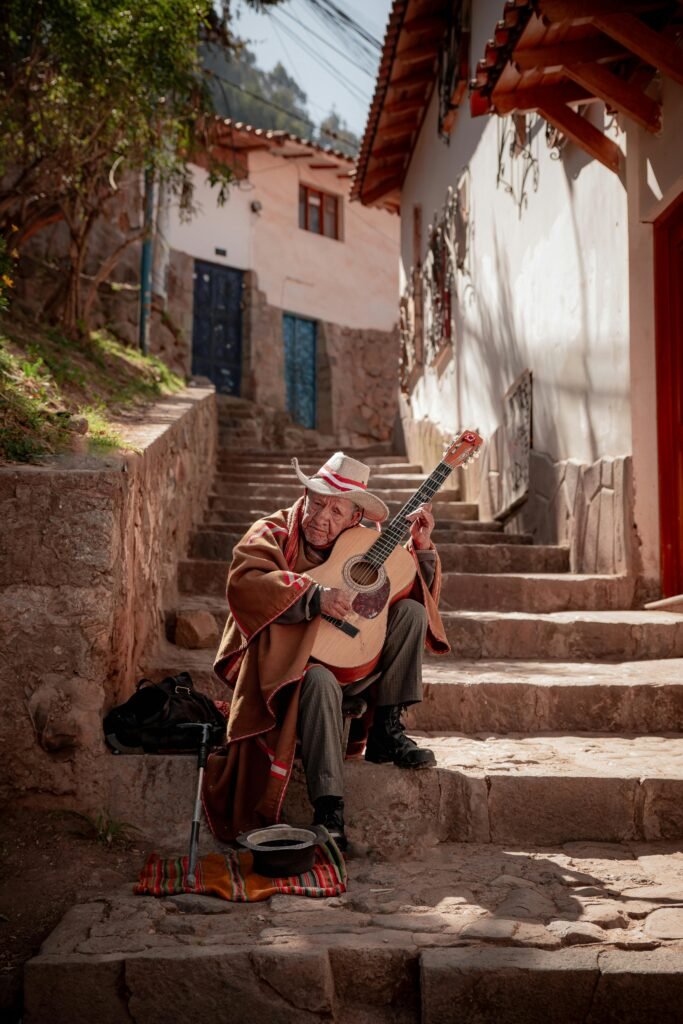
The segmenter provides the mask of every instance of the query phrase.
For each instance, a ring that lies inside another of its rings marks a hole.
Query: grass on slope
[[[6,315],[0,319],[0,462],[35,462],[45,456],[76,448],[78,436],[83,436],[90,452],[108,451],[126,447],[112,420],[182,388],[184,382],[157,358],[127,347],[101,331],[93,332],[88,342],[73,342],[54,329],[35,324],[13,321]]]

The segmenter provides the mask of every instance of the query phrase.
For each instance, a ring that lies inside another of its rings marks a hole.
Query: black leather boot
[[[369,732],[365,754],[365,759],[374,763],[393,763],[397,766],[403,768],[421,769],[435,766],[436,760],[433,751],[419,746],[405,734],[405,728],[401,721],[402,707],[398,706],[376,707],[373,724]]]
[[[344,819],[343,815],[344,803],[342,797],[330,796],[322,796],[314,801],[314,815],[313,824],[324,826],[341,851],[347,850],[348,841],[344,829]]]

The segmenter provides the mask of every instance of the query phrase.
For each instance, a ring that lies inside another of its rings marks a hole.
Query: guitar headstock
[[[479,458],[484,441],[474,430],[464,430],[454,439],[444,452],[442,461],[452,468],[459,466],[467,469],[470,462]]]

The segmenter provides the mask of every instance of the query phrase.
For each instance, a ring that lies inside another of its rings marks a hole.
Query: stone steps
[[[474,533],[473,538],[469,543],[462,543],[460,539],[452,543],[439,543],[438,550],[444,573],[473,574],[526,573],[567,573],[569,569],[569,552],[567,548],[556,546],[533,545],[524,543],[512,544],[505,543],[506,534],[496,535],[495,545],[476,543]]]
[[[483,733],[532,733],[539,732],[574,733],[589,728],[599,733],[647,734],[683,731],[683,660],[675,659],[634,662],[471,661],[429,657],[423,668],[424,697],[422,702],[409,708],[405,717],[409,728],[430,732],[441,730],[470,734]]]
[[[537,613],[545,622],[549,616],[545,609],[550,609],[550,613],[596,609],[617,609],[629,604],[632,594],[632,581],[625,577],[597,576],[579,576],[562,573],[510,574],[503,571],[492,574],[445,572],[442,585],[441,605],[445,617],[451,609],[463,609],[471,614],[472,610]],[[178,564],[178,588],[181,595],[199,594],[214,597],[224,595],[230,562],[213,559],[187,559]],[[497,631],[507,635],[504,624],[494,629],[488,619],[476,622],[476,636],[483,645],[496,641],[488,635]],[[641,612],[642,621],[650,624],[652,613]],[[520,552],[532,552],[536,549],[521,547]],[[497,546],[490,549],[493,554],[504,549]],[[462,642],[457,632],[458,624],[452,626],[458,637],[458,644]],[[525,654],[518,657],[531,657]]]
[[[680,877],[664,862],[671,845],[630,843],[610,846],[576,843],[552,849],[448,843],[399,862],[371,864],[366,858],[349,861],[349,892],[326,901],[279,895],[254,907],[189,894],[158,899],[134,897],[128,886],[71,909],[26,968],[24,1024],[119,1024],[242,1023],[256,1019],[281,1024],[631,1024],[679,1024],[681,999],[681,910],[671,899]]]
[[[537,613],[547,614],[555,612],[622,609],[631,606],[634,586],[632,579],[626,576],[570,575],[565,571],[559,574],[553,572],[551,560],[543,557],[543,549],[531,547],[511,550],[521,554],[538,555],[536,560],[539,571],[528,573],[508,573],[505,569],[506,560],[480,558],[478,564],[482,566],[489,561],[489,572],[476,569],[477,561],[471,558],[472,572],[444,572],[440,604],[441,610],[491,611]],[[496,553],[503,549],[496,547],[492,550]],[[551,566],[550,570],[543,567],[544,563]]]
[[[191,538],[189,553],[190,558],[227,560],[231,558],[233,545],[239,541],[251,524],[245,521],[240,524],[208,523],[200,530],[195,531]],[[462,545],[483,547],[493,545],[501,545],[530,549],[532,541],[531,536],[526,534],[517,535],[494,532],[458,529],[434,531],[433,535],[443,561],[449,545],[458,548]],[[544,550],[553,553],[551,557],[551,567],[557,571],[568,571],[568,550],[557,547],[548,547],[544,549],[537,545],[532,551]],[[532,569],[537,563],[538,555],[532,555],[529,561],[525,563],[515,554],[509,554],[509,566],[517,566],[525,564]],[[467,556],[462,554],[463,564],[472,564],[467,561]],[[460,564],[457,556],[453,564]]]
[[[290,484],[294,481],[297,485],[301,486],[291,465],[281,467],[262,464],[251,467],[245,465],[235,467],[231,459],[220,463],[214,479],[218,483],[237,482],[263,484]],[[424,481],[426,476],[417,464],[388,464],[373,467],[370,483],[371,489],[375,487],[419,485]],[[299,462],[300,468],[308,475],[315,473],[320,466]]]
[[[219,495],[214,494],[209,496],[208,507],[212,516],[214,512],[227,511],[232,512],[239,511],[241,519],[253,520],[273,513],[279,507],[289,507],[301,493],[300,487],[293,498],[284,496],[279,499],[280,505],[268,494],[250,497]],[[439,520],[476,520],[478,515],[478,506],[472,503],[460,502],[454,492],[440,492],[437,515]],[[385,500],[391,518],[398,513],[413,492],[406,492],[405,499]]]
[[[432,534],[435,544],[460,541],[464,534],[468,539],[474,534],[484,534],[481,543],[509,543],[532,544],[534,539],[528,534],[516,534],[504,533],[498,523],[492,521],[470,520],[449,520],[440,520]],[[255,520],[247,518],[241,511],[219,510],[208,511],[202,529],[219,530],[230,532],[239,531],[240,536],[250,528]],[[366,521],[364,525],[373,527]],[[271,507],[270,514],[275,510]]]
[[[210,497],[230,502],[238,500],[253,503],[269,502],[270,509],[292,505],[302,494],[302,485],[297,483],[289,485],[274,485],[270,483],[251,484],[247,485],[231,483],[221,490],[216,487]],[[409,487],[389,487],[377,491],[388,507],[394,504],[400,507],[410,499],[417,488]],[[448,503],[459,503],[457,491],[442,491],[435,494],[432,500],[439,513],[442,505]]]
[[[469,661],[453,658],[428,656],[423,669],[424,701],[408,709],[405,720],[409,728],[429,732],[489,733],[584,732],[588,726],[597,733],[652,734],[683,731],[683,660],[677,658],[635,662]],[[157,680],[183,669],[189,671],[197,688],[217,700],[228,700],[231,692],[213,673],[214,650],[185,650],[166,642],[144,673]],[[189,609],[203,608],[212,611],[221,630],[225,615],[224,600],[191,597],[182,604]]]
[[[564,734],[453,735],[416,734],[419,743],[435,750],[437,768],[415,772],[353,760],[345,762],[345,815],[351,840],[397,858],[438,842],[511,843],[551,845],[573,841],[621,842],[683,839],[683,735],[624,736],[589,733]],[[183,849],[196,778],[195,758],[174,756],[109,756],[98,766],[109,788],[109,813],[174,846]],[[309,824],[311,812],[300,762],[296,762],[284,804],[284,819],[291,824]]]
[[[320,448],[310,456],[296,450],[274,452],[269,450],[255,449],[240,449],[239,451],[221,452],[220,445],[217,460],[217,466],[226,465],[230,468],[249,467],[275,467],[292,472],[292,458],[296,457],[300,467],[314,471],[318,469],[324,461],[337,450]],[[379,453],[367,454],[362,451],[349,450],[344,453],[362,462],[371,467],[371,472],[380,471],[385,466],[413,466],[415,472],[423,472],[423,467],[416,463],[409,463],[408,456],[388,453]]]
[[[446,611],[442,617],[453,652],[461,659],[534,660],[540,655],[546,660],[581,661],[600,659],[614,662],[683,657],[683,616],[668,613],[629,610],[615,611],[591,611],[556,612],[548,614],[516,612]]]

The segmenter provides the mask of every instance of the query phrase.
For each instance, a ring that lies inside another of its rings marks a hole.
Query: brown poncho
[[[234,690],[227,730],[227,747],[210,757],[205,776],[204,807],[213,832],[222,840],[231,840],[244,829],[278,822],[296,751],[299,693],[320,619],[284,625],[275,621],[315,583],[305,572],[314,566],[306,557],[300,531],[303,498],[294,505],[256,522],[235,547],[227,585],[229,613],[213,669]],[[449,649],[437,607],[441,582],[439,558],[431,586],[428,590],[418,569],[411,596],[425,604],[428,614],[427,648],[435,653],[447,653]],[[409,550],[418,561],[409,542]]]

